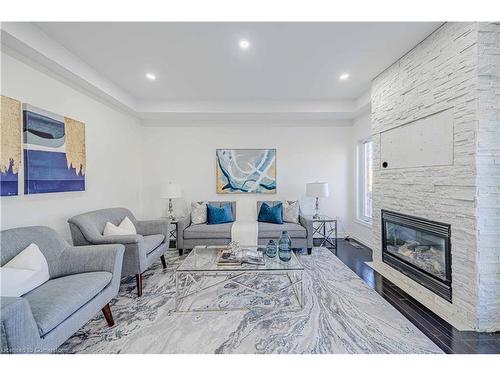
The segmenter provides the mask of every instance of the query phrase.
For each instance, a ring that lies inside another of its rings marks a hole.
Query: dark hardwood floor
[[[466,354],[467,353],[500,354],[500,333],[480,333],[459,331],[452,326],[374,270],[364,263],[372,260],[372,250],[360,244],[361,248],[354,247],[349,241],[338,239],[338,250],[330,249],[333,253],[385,299],[399,311],[446,353]]]

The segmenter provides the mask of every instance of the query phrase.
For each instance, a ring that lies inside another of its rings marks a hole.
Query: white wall
[[[305,197],[305,183],[317,180],[328,181],[330,188],[330,197],[320,201],[323,213],[340,217],[341,221],[340,230],[347,229],[349,213],[348,198],[349,194],[350,174],[349,160],[352,149],[351,127],[334,126],[326,127],[298,127],[240,126],[233,127],[194,126],[184,127],[143,127],[144,146],[143,197],[144,215],[156,218],[165,214],[167,202],[159,198],[160,184],[170,181],[180,183],[185,197],[175,202],[177,210],[193,200],[237,200],[241,199],[266,200],[301,199],[301,206],[304,211],[313,212],[313,199]],[[243,195],[233,194],[217,195],[215,185],[215,152],[216,148],[277,148],[277,194]]]
[[[351,172],[350,177],[350,187],[348,196],[349,200],[349,235],[370,248],[372,247],[372,226],[358,220],[357,219],[357,144],[358,142],[371,136],[371,117],[370,113],[367,113],[358,117],[353,121],[352,132],[352,138],[350,154],[350,168]]]
[[[76,119],[86,124],[86,144],[87,162],[86,191],[30,195],[23,195],[1,198],[1,228],[5,229],[19,226],[34,225],[47,225],[57,230],[68,239],[69,231],[66,221],[70,216],[93,209],[116,206],[126,206],[140,215],[141,163],[141,128],[137,119],[109,107],[26,64],[2,52],[1,79],[1,90],[2,94],[58,114]],[[20,194],[23,190],[23,174],[21,170],[20,175]]]

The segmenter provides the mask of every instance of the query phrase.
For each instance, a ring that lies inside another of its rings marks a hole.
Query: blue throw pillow
[[[264,202],[261,206],[258,216],[258,222],[265,222],[279,224],[283,224],[282,215],[282,204],[281,202],[271,207],[270,205]]]
[[[233,216],[231,204],[228,203],[223,205],[222,207],[216,207],[209,203],[207,206],[207,224],[219,224],[232,222],[234,221]]]

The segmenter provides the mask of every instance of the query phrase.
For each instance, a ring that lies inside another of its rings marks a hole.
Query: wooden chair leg
[[[167,267],[166,260],[164,255],[163,254],[160,258],[162,263],[163,268],[166,269]]]
[[[137,288],[138,297],[141,297],[142,295],[142,274],[136,274],[136,278]]]
[[[110,327],[114,326],[114,321],[111,310],[109,304],[106,304],[102,309],[103,314],[108,325]]]

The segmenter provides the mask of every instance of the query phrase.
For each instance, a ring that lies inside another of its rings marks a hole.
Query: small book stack
[[[244,263],[256,265],[265,265],[264,253],[256,249],[242,249],[237,252],[230,248],[220,248],[217,262],[217,265],[222,266],[238,266]]]
[[[220,266],[236,266],[241,265],[241,263],[235,252],[230,248],[220,248],[222,249],[218,249],[219,253],[217,263]]]

